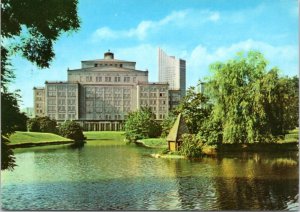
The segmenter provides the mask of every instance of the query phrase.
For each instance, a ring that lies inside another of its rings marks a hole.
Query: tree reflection
[[[273,209],[282,210],[287,208],[291,201],[295,201],[295,197],[298,193],[298,162],[295,157],[271,157],[267,155],[255,154],[245,154],[229,158],[227,157],[221,157],[217,159],[204,159],[201,161],[190,161],[188,166],[184,161],[178,159],[175,163],[175,168],[179,200],[181,204],[181,208],[187,210],[197,209],[204,210],[269,210]]]

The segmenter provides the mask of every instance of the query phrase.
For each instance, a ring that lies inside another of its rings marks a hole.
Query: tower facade
[[[159,82],[166,83],[170,84],[169,85],[169,94],[170,100],[169,104],[171,109],[175,107],[179,104],[180,99],[184,97],[186,92],[186,61],[181,59],[178,59],[173,56],[168,56],[163,50],[159,48],[158,51],[158,62],[159,78]]]

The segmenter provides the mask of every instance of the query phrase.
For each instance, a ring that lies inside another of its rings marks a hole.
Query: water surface
[[[170,159],[152,158],[148,155],[156,150],[129,145],[125,145],[121,142],[103,141],[88,141],[83,148],[72,148],[68,145],[60,146],[35,147],[15,150],[16,160],[18,165],[13,172],[1,171],[2,203],[2,208],[14,210],[165,210],[296,210],[300,207],[297,201],[298,189],[298,158],[297,153],[293,152],[282,154],[231,154],[216,158],[205,158],[198,160]]]

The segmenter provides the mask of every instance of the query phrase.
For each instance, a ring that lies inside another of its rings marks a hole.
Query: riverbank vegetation
[[[207,77],[203,93],[199,92],[200,89],[196,87],[190,87],[177,108],[162,123],[162,138],[167,135],[175,120],[176,115],[182,114],[189,129],[190,134],[185,135],[179,153],[188,157],[197,157],[204,153],[219,151],[235,150],[244,151],[267,151],[267,148],[276,151],[292,149],[297,150],[298,136],[298,104],[299,98],[298,89],[298,77],[280,76],[280,69],[274,68],[267,70],[268,63],[261,53],[253,51],[245,53],[238,53],[235,58],[224,62],[216,62],[210,66],[211,75],[208,79]],[[142,121],[137,128],[133,128],[129,131],[125,128],[126,133],[131,133],[138,129],[142,132],[151,131],[151,125],[144,125]],[[134,137],[136,138],[152,138],[148,135]],[[283,144],[288,142],[292,144]]]

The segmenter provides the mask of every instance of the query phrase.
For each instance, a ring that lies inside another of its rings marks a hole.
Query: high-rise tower
[[[175,107],[175,106],[179,104],[180,99],[184,97],[186,92],[186,61],[181,59],[177,59],[173,56],[168,56],[163,50],[159,48],[158,51],[158,55],[159,77],[159,82],[166,82],[169,84],[170,106],[171,109]]]

